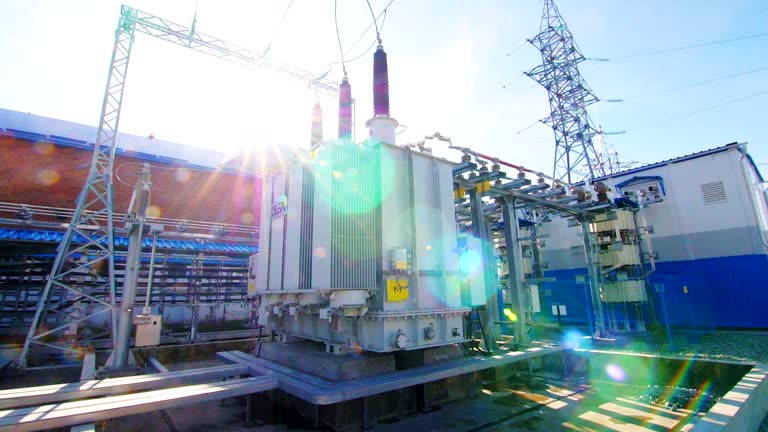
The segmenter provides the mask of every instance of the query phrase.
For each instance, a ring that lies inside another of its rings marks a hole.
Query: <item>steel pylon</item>
[[[563,18],[553,0],[544,0],[544,9],[539,33],[528,41],[541,52],[542,64],[525,73],[541,85],[547,90],[550,108],[550,115],[541,121],[553,129],[555,136],[555,151],[553,177],[571,183],[584,179],[580,172],[585,172],[587,178],[606,175],[605,167],[593,143],[593,137],[599,132],[593,127],[586,108],[599,100],[594,94],[580,73],[578,65],[585,60]]]
[[[72,218],[58,247],[56,257],[44,289],[39,298],[35,314],[17,363],[19,368],[25,368],[28,354],[34,344],[67,351],[79,352],[76,347],[83,339],[83,335],[78,335],[80,324],[105,314],[109,315],[107,327],[92,333],[89,337],[111,335],[113,344],[117,326],[114,257],[113,183],[112,178],[114,157],[124,86],[135,35],[136,11],[129,8],[123,8],[116,32],[108,80],[89,172],[85,183],[77,199]]]
[[[306,83],[308,87],[332,95],[338,94],[338,84],[322,75],[318,76],[310,72],[254,54],[247,49],[195,30],[196,18],[189,27],[122,5],[115,38],[105,94],[89,172],[85,183],[77,199],[71,220],[59,245],[52,269],[38,300],[32,323],[19,356],[14,362],[14,369],[25,370],[31,347],[40,346],[76,353],[81,353],[79,346],[91,339],[110,336],[113,349],[116,341],[119,305],[115,285],[113,167],[124,87],[131,53],[136,33],[142,33],[246,67],[263,67]],[[106,325],[100,325],[95,319],[104,315],[109,316]]]

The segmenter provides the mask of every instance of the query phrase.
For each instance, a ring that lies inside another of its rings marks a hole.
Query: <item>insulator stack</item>
[[[319,101],[317,101],[313,109],[312,123],[311,136],[311,146],[315,146],[323,140],[322,110]]]
[[[352,104],[351,87],[347,78],[345,76],[340,86],[339,99],[339,111],[338,134],[339,140],[350,140],[352,133]]]
[[[373,96],[374,106],[374,116],[381,115],[385,115],[389,116],[389,91],[388,74],[387,55],[380,44],[374,54]]]

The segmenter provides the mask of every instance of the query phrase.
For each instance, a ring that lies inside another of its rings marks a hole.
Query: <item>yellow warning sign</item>
[[[490,186],[490,181],[484,181],[482,182],[477,184],[476,188],[478,192],[484,193],[489,191],[491,184]]]
[[[391,278],[387,280],[387,301],[392,302],[400,302],[409,299],[408,279]]]

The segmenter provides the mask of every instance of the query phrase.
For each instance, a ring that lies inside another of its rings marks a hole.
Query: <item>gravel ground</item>
[[[713,331],[696,335],[691,332],[673,332],[673,349],[670,350],[666,334],[663,330],[640,335],[633,335],[626,339],[619,337],[622,342],[612,343],[595,343],[594,348],[603,350],[683,357],[694,355],[700,358],[721,361],[729,361],[755,363],[768,363],[768,332],[759,332]],[[570,330],[566,329],[561,330],[545,328],[536,328],[536,340],[555,343],[562,343]],[[587,347],[588,343],[579,343],[583,347]],[[584,329],[572,329],[585,333]]]

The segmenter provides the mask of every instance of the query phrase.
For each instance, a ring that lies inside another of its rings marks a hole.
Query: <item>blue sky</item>
[[[389,56],[392,115],[408,128],[397,138],[404,143],[436,131],[452,137],[456,144],[477,149],[529,167],[551,172],[554,148],[552,131],[542,124],[517,132],[549,114],[545,91],[526,77],[514,79],[540,62],[537,50],[527,44],[510,56],[505,54],[539,31],[541,0],[458,1],[394,0],[388,11],[381,38]],[[764,129],[767,94],[673,121],[643,128],[648,124],[768,90],[768,70],[677,91],[660,91],[768,66],[768,37],[757,38],[664,54],[603,62],[583,62],[582,72],[599,98],[624,98],[624,103],[595,105],[590,116],[607,131],[628,131],[609,139],[624,159],[649,163],[737,141],[748,141],[758,163],[768,163],[768,131]],[[226,151],[270,145],[307,146],[314,95],[302,83],[266,71],[249,71],[139,34],[129,69],[121,131]],[[90,124],[98,122],[120,1],[0,0],[0,107]],[[585,57],[610,58],[768,32],[768,2],[755,0],[639,1],[561,0],[557,3]],[[319,73],[329,70],[325,65],[339,60],[331,0],[295,0],[278,32],[277,25],[289,1],[227,1],[199,0],[197,30],[260,52],[272,41],[271,57]],[[365,137],[364,123],[371,113],[371,52],[347,66],[357,104],[356,136]],[[364,0],[338,0],[339,26],[343,47],[347,50],[372,21]],[[125,1],[129,5],[185,25],[191,23],[196,1]],[[336,131],[335,100],[322,95],[326,138]],[[371,45],[375,35],[369,31],[347,57],[356,57]],[[390,0],[371,0],[375,11],[380,11]],[[341,67],[335,66],[328,77],[341,80]],[[515,79],[505,90],[501,86]]]

